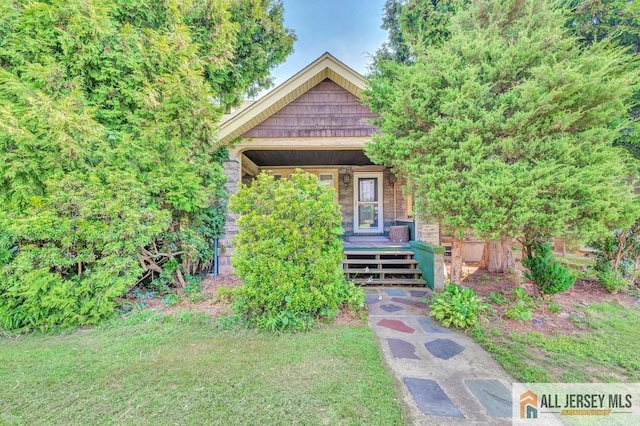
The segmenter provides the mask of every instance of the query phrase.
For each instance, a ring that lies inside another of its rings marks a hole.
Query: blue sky
[[[381,29],[384,0],[283,0],[285,11],[285,25],[295,31],[297,38],[294,48],[294,53],[287,58],[286,62],[274,70],[275,84],[279,85],[323,54],[328,51],[344,63],[362,74],[366,72],[370,57],[386,39],[386,32]]]

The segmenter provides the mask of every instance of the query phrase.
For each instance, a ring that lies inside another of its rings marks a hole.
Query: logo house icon
[[[538,402],[538,395],[531,391],[527,391],[520,395],[520,419],[537,419],[538,415],[538,408],[537,410]]]

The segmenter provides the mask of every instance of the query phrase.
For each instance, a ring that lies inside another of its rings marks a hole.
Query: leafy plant
[[[527,304],[521,300],[518,300],[504,312],[508,318],[520,321],[528,321],[532,320],[533,316],[533,312],[531,308]]]
[[[515,299],[510,307],[505,312],[505,316],[511,319],[522,321],[530,321],[533,317],[533,310],[535,307],[535,303],[532,297],[521,287],[517,287],[512,290],[512,295]]]
[[[617,293],[619,291],[623,291],[629,288],[629,281],[626,279],[624,277],[620,271],[616,271],[610,268],[604,268],[596,271],[596,276],[600,285],[609,291],[613,293]]]
[[[442,323],[446,327],[452,326],[459,328],[467,328],[478,324],[478,315],[488,308],[472,289],[463,288],[456,284],[447,284],[443,291],[434,293],[430,303],[430,316],[432,316]]]
[[[637,287],[633,287],[627,291],[627,295],[628,294],[632,297],[637,298],[635,299],[640,299],[640,287],[636,286]]]
[[[339,297],[342,302],[344,307],[350,312],[355,313],[362,311],[365,307],[366,295],[364,291],[361,287],[356,286],[353,282],[349,281],[345,286],[341,286],[341,291]]]
[[[508,303],[508,300],[503,293],[499,292],[491,292],[489,295],[491,302],[495,304],[500,305]]]
[[[168,306],[174,306],[180,302],[181,300],[179,296],[175,293],[168,293],[163,299],[162,301],[163,305]]]
[[[548,308],[551,313],[557,313],[561,311],[562,309],[562,307],[554,302],[553,300],[548,300]]]
[[[524,273],[527,278],[532,280],[537,287],[545,294],[554,294],[566,291],[574,285],[576,277],[567,267],[557,260],[552,253],[550,245],[547,243],[534,242],[527,248],[527,256],[522,260],[523,265],[530,270]]]
[[[205,299],[206,295],[202,291],[202,279],[199,277],[191,275],[187,275],[185,278],[186,284],[183,288],[183,292],[190,302],[194,302]]]
[[[512,290],[512,295],[515,296],[516,300],[521,300],[527,304],[533,306],[534,302],[533,298],[527,293],[525,289],[521,287],[517,287]]]
[[[346,283],[341,266],[343,256],[341,236],[342,232],[340,208],[336,202],[334,190],[323,187],[314,175],[298,170],[288,180],[277,180],[271,175],[263,173],[249,186],[244,186],[231,199],[230,208],[240,215],[238,222],[239,231],[235,238],[232,265],[245,284],[228,291],[234,301],[233,306],[235,312],[243,317],[249,325],[273,331],[298,330],[310,329],[318,318],[331,319],[337,315],[339,307],[345,302],[353,309],[359,309],[364,303],[364,291],[350,283]]]

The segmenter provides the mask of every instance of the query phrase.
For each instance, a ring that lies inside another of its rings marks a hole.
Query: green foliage
[[[566,291],[574,285],[576,279],[576,275],[572,274],[568,267],[563,264],[555,258],[548,243],[534,243],[527,251],[528,255],[522,261],[523,265],[530,270],[525,273],[525,277],[532,280],[537,287],[545,294],[554,294]]]
[[[408,64],[382,60],[378,62],[369,79],[370,87],[364,99],[380,117],[377,123],[381,131],[366,148],[367,155],[377,163],[388,165],[413,184],[417,211],[444,224],[458,234],[469,227],[479,236],[494,240],[504,236],[574,234],[582,238],[603,234],[612,226],[634,220],[633,191],[628,179],[636,166],[623,150],[612,147],[621,129],[626,128],[633,95],[638,90],[638,74],[635,62],[623,49],[602,43],[585,47],[565,30],[565,15],[551,1],[527,0],[485,0],[472,3],[447,20],[445,40],[432,46],[418,38],[420,49],[414,47],[415,59]]]
[[[585,44],[589,44],[611,38],[617,41],[620,45],[629,47],[630,51],[635,54],[640,53],[640,6],[637,2],[624,0],[563,0],[562,4],[572,12],[567,27],[579,35]]]
[[[430,304],[430,316],[432,316],[442,323],[446,327],[452,326],[459,328],[467,328],[478,324],[478,315],[483,311],[487,309],[486,305],[482,303],[480,299],[472,289],[463,288],[456,284],[447,284],[442,292],[435,292]]]
[[[0,312],[2,329],[30,329],[95,323],[112,312],[117,298],[137,283],[161,279],[155,286],[165,292],[186,274],[193,274],[205,267],[213,256],[209,241],[222,233],[226,200],[221,160],[225,153],[216,153],[215,124],[228,106],[237,102],[243,92],[268,85],[268,72],[291,51],[292,36],[283,28],[281,3],[248,1],[171,2],[114,0],[80,1],[63,2],[14,1],[0,3]]]
[[[343,300],[342,301],[344,308],[352,313],[362,312],[364,308],[365,310],[366,294],[361,287],[357,286],[352,282],[347,282],[346,285],[340,287],[339,300]]]
[[[388,39],[376,54],[376,61],[392,60],[401,63],[411,63],[415,58],[415,49],[420,49],[426,46],[436,45],[447,39],[450,35],[448,28],[448,23],[450,19],[457,11],[462,9],[470,1],[466,0],[389,0],[385,1],[383,21],[381,27],[388,32]]]
[[[205,299],[206,295],[202,291],[202,280],[199,276],[187,275],[185,278],[186,284],[183,288],[183,292],[190,302],[196,302]]]
[[[627,293],[630,296],[640,300],[640,287],[635,286],[628,290]]]
[[[181,298],[175,293],[168,293],[162,300],[162,304],[166,306],[174,306],[180,302]]]
[[[490,301],[495,304],[500,305],[508,303],[508,299],[505,297],[503,293],[499,292],[491,292],[489,295]]]
[[[553,300],[549,299],[547,303],[548,308],[551,313],[559,313],[562,309],[562,307],[554,302]]]
[[[638,272],[636,265],[640,259],[640,220],[638,220],[629,228],[616,231],[611,235],[598,241],[592,242],[591,246],[597,250],[595,256],[595,263],[592,267],[598,280],[601,285],[611,292],[615,292],[626,289],[635,284],[637,278]]]
[[[514,304],[509,307],[505,312],[505,317],[519,321],[531,321],[533,317],[533,313],[532,309],[528,306],[521,300],[517,300]]]
[[[505,314],[508,318],[520,321],[530,321],[533,317],[533,309],[536,307],[533,299],[522,287],[517,287],[512,290],[512,295],[514,299],[512,303],[505,312]]]
[[[232,263],[239,277],[244,281],[243,285],[232,290],[235,311],[246,319],[249,324],[258,328],[275,331],[309,329],[317,318],[333,318],[346,298],[352,305],[362,304],[363,291],[345,282],[342,270],[341,214],[333,190],[324,188],[313,175],[298,170],[287,180],[276,180],[270,175],[262,173],[249,187],[245,186],[231,198],[230,209],[240,215],[238,222],[239,232],[235,238]]]
[[[620,272],[605,268],[606,269],[596,270],[596,276],[600,285],[609,291],[613,293],[617,293],[619,291],[624,291],[630,287],[629,282]]]

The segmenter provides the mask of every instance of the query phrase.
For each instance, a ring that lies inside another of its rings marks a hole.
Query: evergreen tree
[[[452,280],[460,280],[460,239],[467,228],[490,240],[502,240],[502,246],[510,247],[512,239],[523,236],[527,241],[565,234],[586,237],[604,233],[612,224],[629,222],[634,216],[632,188],[628,181],[634,167],[623,150],[612,146],[619,132],[627,123],[630,100],[638,85],[633,60],[621,49],[602,42],[581,49],[579,40],[564,29],[566,15],[550,1],[514,0],[503,1],[480,0],[451,18],[447,27],[448,38],[441,43],[424,49],[414,49],[417,59],[410,65],[382,60],[384,72],[372,73],[365,100],[380,117],[378,124],[382,133],[367,146],[367,153],[376,163],[389,165],[414,184],[416,210],[452,228],[454,233]],[[506,256],[504,268],[512,266],[512,259]]]
[[[220,233],[224,216],[224,175],[219,161],[223,153],[214,153],[216,124],[227,106],[238,103],[245,92],[269,86],[269,72],[292,51],[293,35],[284,28],[280,2],[247,0],[194,2],[190,1],[114,0],[0,1],[0,328],[11,329],[94,323],[113,312],[115,300],[139,281],[155,279],[157,289],[185,281],[184,274],[194,274],[211,259],[210,239]]]

